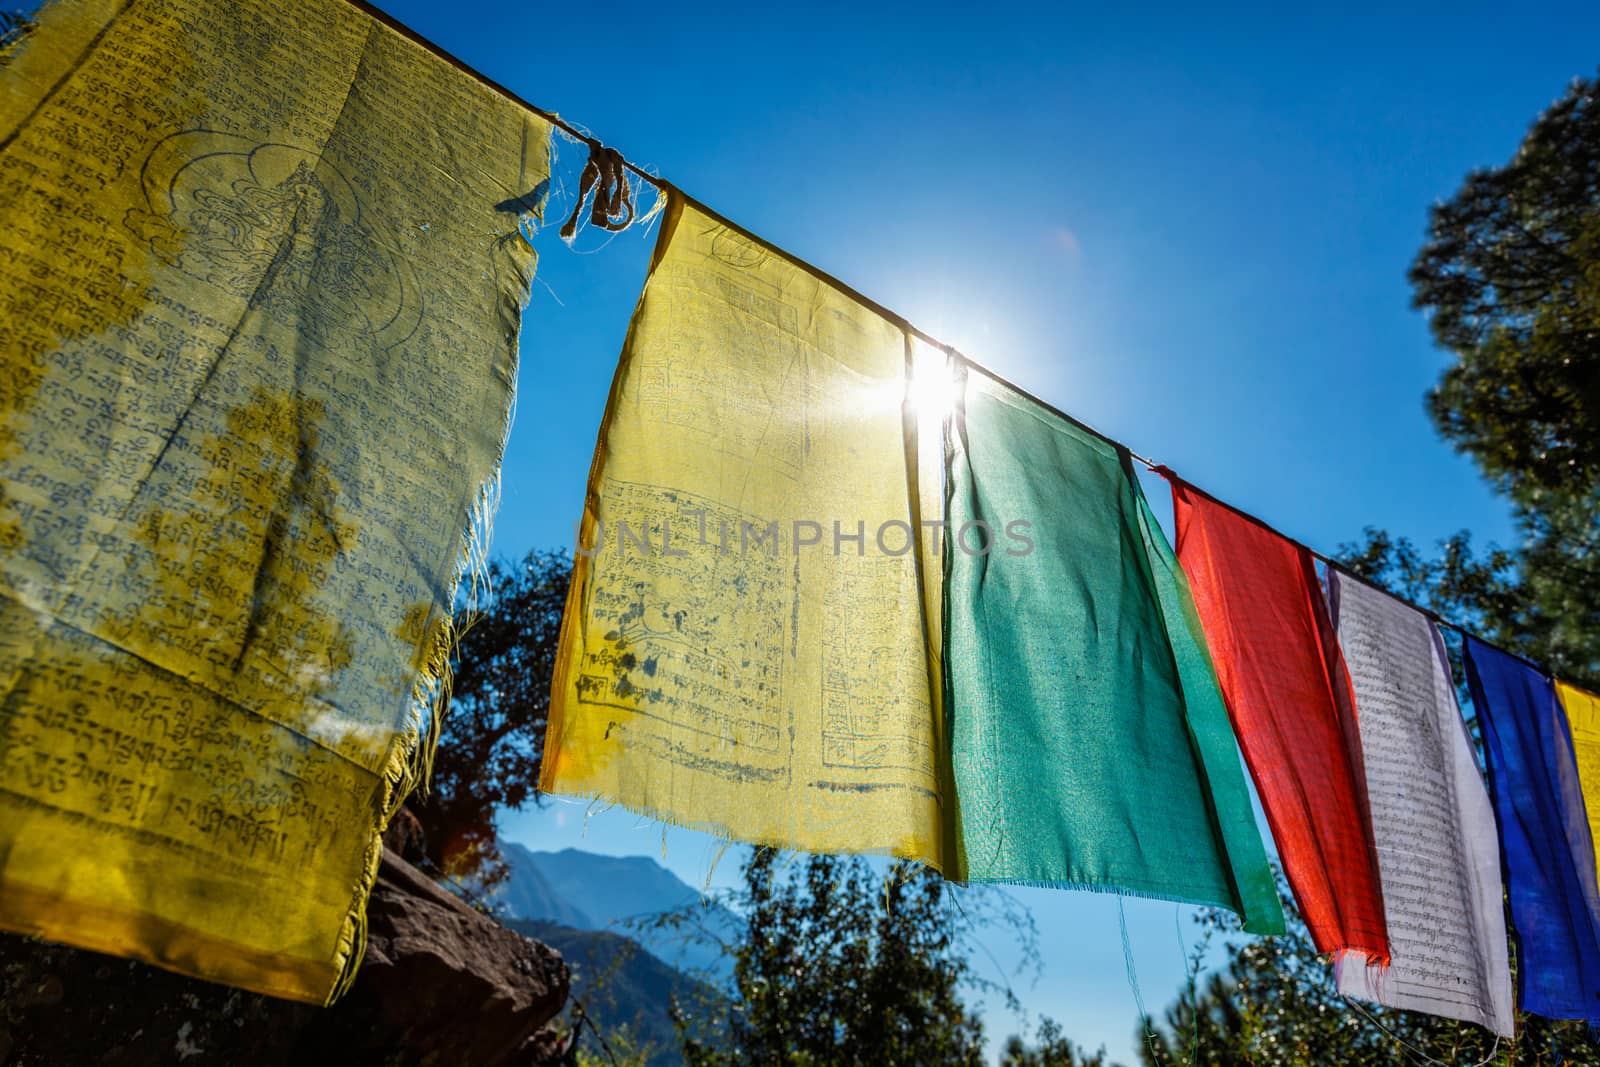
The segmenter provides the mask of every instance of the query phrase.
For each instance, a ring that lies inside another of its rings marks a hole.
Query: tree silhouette
[[[692,1006],[677,1006],[683,1053],[690,1067],[756,1064],[978,1065],[983,1063],[981,1023],[962,995],[976,980],[968,961],[968,939],[986,920],[972,904],[955,907],[943,878],[917,865],[897,861],[881,878],[859,857],[808,856],[785,872],[775,851],[757,848],[743,864],[744,885],[726,904],[744,920],[739,939],[730,948],[734,964],[733,990],[710,1019],[693,1015]],[[694,905],[660,923],[694,925]]]
[[[516,809],[535,799],[561,618],[571,574],[571,560],[565,552],[533,551],[517,563],[495,561],[489,565],[484,602],[467,626],[453,658],[454,677],[428,790],[409,801],[424,830],[428,859],[437,871],[488,887],[503,881],[507,873],[495,842],[495,817],[503,809]]]
[[[1491,554],[1486,565],[1498,576],[1515,573],[1510,585],[1479,582],[1468,554],[1466,572],[1446,568],[1436,592],[1461,604],[1487,627],[1489,636],[1571,677],[1600,682],[1600,495],[1600,79],[1579,80],[1534,122],[1514,157],[1502,167],[1471,173],[1455,196],[1432,210],[1428,238],[1410,270],[1415,305],[1429,312],[1433,335],[1456,359],[1428,397],[1429,410],[1442,435],[1476,460],[1485,475],[1512,503],[1524,546],[1512,556]],[[1465,547],[1460,535],[1446,546],[1446,556]]]

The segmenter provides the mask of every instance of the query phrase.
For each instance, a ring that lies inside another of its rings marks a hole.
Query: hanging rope
[[[562,239],[570,243],[574,239],[586,201],[591,201],[590,222],[603,229],[614,232],[624,230],[634,221],[635,211],[627,164],[620,152],[591,139],[586,139],[589,149],[589,156],[580,177],[578,197],[571,214],[559,232]]]
[[[1154,1027],[1154,1021],[1147,1011],[1138,980],[1122,895],[1118,894],[1117,899],[1120,931],[1125,964],[1127,983],[1133,995],[1145,1041],[1153,1062],[1160,1063],[1160,1056],[1156,1046],[1156,1033]]]
[[[569,243],[575,235],[584,204],[594,192],[590,219],[594,224],[615,233],[635,222],[633,198],[628,173],[666,193],[670,188],[717,221],[728,226],[869,307],[937,349],[1034,402],[1055,415],[1065,418],[1127,453],[1150,470],[1159,473],[1166,468],[1120,442],[1073,417],[914,326],[909,321],[827,273],[745,229],[660,178],[628,162],[617,150],[607,147],[556,114],[537,107],[449,53],[365,0],[346,1],[496,92],[589,146],[590,156],[581,176],[578,202],[559,234]],[[1542,673],[1552,672],[1502,645],[1479,637],[1474,631],[1403,598],[1396,597],[1440,625],[1476,639],[1527,664]],[[1347,569],[1327,556],[1291,539],[1327,565],[1339,566],[1342,572],[1369,585],[1374,582]],[[648,220],[665,205],[664,194],[640,221]],[[1277,534],[1277,529],[1257,519],[1258,523]]]
[[[1385,1025],[1355,1000],[1341,993],[1340,998],[1377,1029],[1423,1063],[1432,1067],[1452,1067],[1445,1061],[1439,1060],[1412,1045]],[[1489,1054],[1483,1059],[1464,1067],[1486,1067],[1497,1056],[1501,1037],[1497,1034]]]
[[[1174,904],[1175,929],[1186,980],[1186,988],[1191,1008],[1191,1026],[1189,1039],[1187,1043],[1188,1054],[1185,1060],[1185,1067],[1194,1067],[1198,1053],[1200,1018],[1200,1007],[1197,991],[1197,984],[1200,968],[1200,956],[1198,951],[1192,961],[1183,935],[1181,906]]]

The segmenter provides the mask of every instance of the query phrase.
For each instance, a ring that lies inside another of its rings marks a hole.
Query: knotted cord
[[[559,232],[562,239],[570,243],[574,239],[585,204],[593,195],[589,222],[603,229],[614,232],[624,230],[634,222],[635,211],[627,164],[620,152],[593,139],[585,139],[589,147],[589,156],[580,176],[579,192],[571,214]]]

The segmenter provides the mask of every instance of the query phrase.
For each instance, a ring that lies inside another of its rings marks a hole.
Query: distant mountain
[[[500,848],[511,875],[495,895],[495,904],[503,914],[517,918],[542,920],[581,930],[597,929],[607,925],[602,921],[598,922],[561,895],[548,881],[538,858],[526,848],[513,842],[501,841]]]
[[[607,930],[633,939],[668,966],[720,981],[731,974],[731,963],[716,947],[687,943],[677,931],[642,928],[629,922],[677,910],[701,898],[701,894],[648,857],[610,857],[570,848],[554,852],[530,850],[514,842],[502,841],[500,846],[512,873],[495,897],[496,908],[508,918],[549,922],[578,930]],[[726,942],[738,933],[739,921],[730,911],[715,905],[700,923]]]
[[[648,1067],[675,1067],[683,1062],[670,1009],[674,1002],[693,1017],[709,1017],[720,996],[713,988],[674,969],[630,939],[609,931],[579,930],[548,922],[512,919],[504,925],[559,950],[571,969],[575,1002],[581,1002],[591,1021],[610,1039],[617,1039],[624,1027],[637,1048],[648,1052]],[[607,1061],[602,1050],[595,1048],[593,1035],[584,1037],[600,1062]]]
[[[679,908],[698,899],[701,894],[652,859],[644,856],[615,857],[568,848],[557,852],[521,850],[539,869],[548,885],[559,895],[572,902],[581,901],[583,910],[604,926],[632,918],[653,915]]]

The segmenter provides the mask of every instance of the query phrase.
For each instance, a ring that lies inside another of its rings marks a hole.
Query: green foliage
[[[650,1042],[639,1040],[631,1028],[625,1025],[593,1038],[594,1044],[589,1044],[591,1037],[581,1037],[575,1053],[577,1067],[650,1067],[654,1050]]]
[[[1470,533],[1463,530],[1437,543],[1438,555],[1426,558],[1408,538],[1396,538],[1384,530],[1367,527],[1359,543],[1342,543],[1334,556],[1348,570],[1447,619],[1471,627],[1476,634],[1536,660],[1546,646],[1536,638],[1532,618],[1518,579],[1516,555],[1492,545],[1480,556],[1473,548]],[[1453,665],[1457,687],[1465,694],[1465,680],[1459,664]]]
[[[1488,476],[1516,499],[1527,501],[1537,492],[1591,495],[1600,483],[1600,80],[1575,80],[1564,97],[1536,120],[1513,159],[1501,168],[1471,173],[1453,199],[1432,209],[1428,239],[1410,270],[1416,306],[1429,310],[1435,339],[1459,357],[1430,396],[1430,407],[1441,434],[1477,459]]]
[[[1429,311],[1435,339],[1457,357],[1429,396],[1429,409],[1442,435],[1476,460],[1490,481],[1511,500],[1522,544],[1514,553],[1495,550],[1475,561],[1463,534],[1445,543],[1446,557],[1436,565],[1403,556],[1408,546],[1369,531],[1366,545],[1355,551],[1373,554],[1369,564],[1396,577],[1420,581],[1442,605],[1485,627],[1487,636],[1577,681],[1600,684],[1600,484],[1600,80],[1577,80],[1563,97],[1535,121],[1514,158],[1502,168],[1471,173],[1453,199],[1433,208],[1428,239],[1411,268],[1415,304]]]
[[[1104,1048],[1091,1055],[1085,1052],[1065,1036],[1054,1020],[1046,1018],[1038,1025],[1037,1044],[1029,1045],[1021,1037],[1014,1035],[1007,1040],[999,1059],[999,1067],[1116,1067],[1107,1057]]]
[[[1523,521],[1538,528],[1517,552],[1491,545],[1482,553],[1475,552],[1469,532],[1462,531],[1438,543],[1436,556],[1424,557],[1412,541],[1369,526],[1360,542],[1341,544],[1334,555],[1348,569],[1458,624],[1470,627],[1476,634],[1543,665],[1561,677],[1596,688],[1600,686],[1600,521],[1572,515],[1569,507],[1553,519],[1527,514]]]
[[[473,881],[481,889],[490,888],[508,874],[495,843],[495,817],[500,810],[518,808],[535,798],[560,624],[571,572],[570,558],[563,552],[533,551],[519,563],[491,562],[480,611],[458,643],[450,705],[443,722],[429,790],[408,802],[424,826],[429,864],[442,874]]]
[[[982,1024],[962,996],[965,989],[985,986],[968,964],[975,934],[999,915],[1018,932],[1028,954],[1033,952],[1031,920],[1006,904],[1011,898],[964,893],[957,905],[945,880],[919,866],[897,862],[880,878],[863,859],[814,855],[784,866],[776,852],[756,849],[743,864],[744,885],[725,901],[744,921],[737,942],[729,947],[734,961],[733,987],[719,1019],[709,1020],[679,1006],[681,1048],[690,1067],[755,1064],[982,1065]],[[693,908],[664,921],[696,930]]]
[[[691,1005],[706,1013],[721,1001],[718,990],[664,963],[634,941],[608,930],[576,930],[548,922],[510,919],[503,925],[558,950],[571,969],[571,995],[566,1016],[569,1026],[583,1018],[580,1048],[613,1052],[621,1063],[636,1059],[645,1067],[660,1067],[681,1062],[672,1005]]]
[[[1239,921],[1230,913],[1209,909],[1198,916],[1208,938],[1225,937],[1227,963],[1201,987],[1180,996],[1153,1030],[1141,1054],[1145,1067],[1164,1067],[1192,1063],[1232,1067],[1320,1067],[1329,1063],[1361,1067],[1402,1063],[1489,1064],[1523,1067],[1600,1067],[1600,1048],[1582,1022],[1556,1022],[1520,1014],[1516,1040],[1496,1042],[1494,1035],[1476,1025],[1349,1001],[1338,993],[1328,961],[1317,952],[1280,875],[1279,888],[1289,925],[1287,935],[1270,938],[1241,938]]]
[[[1386,531],[1368,527],[1360,544],[1340,544],[1336,556],[1344,566],[1395,593],[1448,617],[1460,617],[1488,627],[1518,620],[1521,604],[1513,554],[1493,546],[1480,558],[1473,549],[1470,532],[1462,530],[1438,544],[1439,554],[1433,558],[1424,558],[1408,538],[1395,538]]]
[[[1587,514],[1587,505],[1551,502],[1543,513],[1519,509],[1519,523],[1525,531],[1524,545],[1514,552],[1491,545],[1481,554],[1474,551],[1470,535],[1464,530],[1438,543],[1436,556],[1425,558],[1410,540],[1368,527],[1361,542],[1341,544],[1335,554],[1345,566],[1491,641],[1542,664],[1562,678],[1600,688],[1600,514]]]

